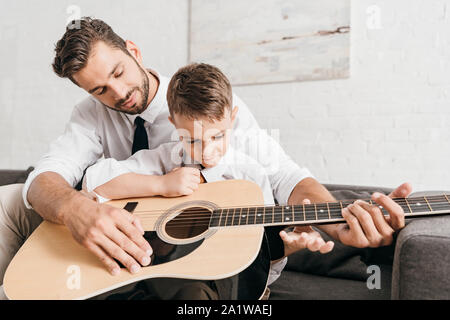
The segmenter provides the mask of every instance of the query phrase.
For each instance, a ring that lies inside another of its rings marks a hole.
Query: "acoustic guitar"
[[[237,277],[238,288],[237,299],[257,299],[261,297],[266,287],[270,265],[270,254],[264,232],[266,226],[310,225],[345,222],[340,211],[355,200],[350,200],[306,205],[264,206],[262,193],[258,185],[246,180],[228,180],[198,185],[199,189],[192,195],[174,198],[152,197],[109,201],[109,205],[125,209],[138,216],[146,232],[145,237],[153,249],[152,263],[148,266],[142,267],[140,272],[133,274],[124,269],[116,277],[110,274],[96,256],[75,241],[66,227],[45,221],[37,228],[17,253],[8,267],[4,279],[4,289],[8,299],[88,299],[141,280],[156,278],[172,278],[214,280]],[[450,213],[450,202],[446,195],[427,197],[394,199],[404,210],[406,218],[445,214]],[[389,214],[382,207],[383,214]]]

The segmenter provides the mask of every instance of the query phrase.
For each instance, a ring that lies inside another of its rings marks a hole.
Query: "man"
[[[139,48],[132,41],[125,41],[115,34],[104,21],[82,18],[79,29],[68,29],[56,46],[56,56],[52,67],[58,76],[68,78],[91,95],[75,107],[65,133],[52,144],[49,152],[43,157],[29,177],[24,186],[16,185],[2,188],[0,192],[3,208],[0,217],[0,276],[1,280],[9,262],[22,243],[43,219],[66,225],[76,240],[98,257],[112,274],[120,273],[118,260],[131,272],[139,272],[140,267],[150,264],[151,248],[142,236],[143,230],[139,220],[124,210],[97,203],[73,188],[81,179],[85,170],[103,156],[123,160],[139,149],[153,149],[163,143],[171,140],[174,129],[169,122],[166,95],[168,79],[159,75],[156,71],[144,68]],[[348,224],[328,225],[320,228],[333,238],[347,245],[359,247],[375,247],[392,244],[394,232],[404,227],[404,213],[400,206],[385,195],[374,195],[373,200],[389,212],[391,218],[385,219],[379,208],[360,201],[344,209],[342,213]],[[298,167],[274,140],[264,134],[257,139],[264,139],[266,159],[278,155],[279,169],[271,171],[269,178],[276,200],[281,203],[297,204],[309,200],[315,202],[334,201],[333,197],[306,169]],[[248,139],[252,139],[249,133],[258,131],[258,125],[245,104],[233,94],[233,105],[239,106],[240,114],[236,120],[235,129],[248,133]],[[285,250],[292,252],[299,240],[295,232],[288,234],[281,232],[286,245]],[[409,184],[403,184],[394,191],[391,197],[406,197],[411,191]],[[318,251],[326,245],[323,240],[307,228]],[[18,200],[21,190],[26,207]],[[231,141],[237,148],[241,147],[238,141]],[[298,234],[306,229],[296,229]],[[267,168],[270,164],[260,163]]]

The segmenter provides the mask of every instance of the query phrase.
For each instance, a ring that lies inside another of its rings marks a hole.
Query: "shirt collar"
[[[135,115],[131,115],[127,114],[127,118],[128,117],[133,124],[135,119],[135,118],[139,116],[147,122],[152,124],[161,111],[166,101],[166,94],[167,82],[165,78],[160,76],[158,72],[152,69],[147,68],[148,71],[155,76],[158,80],[158,88],[156,93],[152,100],[148,106],[145,111],[140,114]]]
[[[207,182],[211,182],[224,180],[225,173],[230,172],[229,167],[234,165],[234,160],[235,162],[234,155],[235,151],[229,144],[227,151],[216,166],[208,168],[204,168],[201,172],[206,181]]]

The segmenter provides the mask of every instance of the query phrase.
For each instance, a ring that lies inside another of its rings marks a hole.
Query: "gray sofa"
[[[271,287],[270,299],[302,300],[309,299],[344,299],[348,300],[399,299],[450,299],[450,235],[450,216],[408,220],[406,227],[395,236],[395,245],[379,248],[359,249],[345,246],[337,242],[332,252],[325,254],[316,253],[304,250],[289,257],[286,267],[279,279]],[[372,187],[326,184],[327,189],[338,199],[368,199],[375,190],[387,194],[393,189]],[[0,170],[0,185],[16,183],[23,183],[33,168],[25,170]],[[369,266],[377,266],[379,271],[379,282],[376,288],[369,289],[368,282],[372,283],[374,272]],[[327,240],[328,236],[322,232],[323,237]]]

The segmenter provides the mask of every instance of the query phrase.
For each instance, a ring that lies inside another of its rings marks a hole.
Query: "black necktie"
[[[147,132],[144,126],[144,122],[145,122],[141,117],[137,117],[135,120],[135,124],[136,126],[133,143],[132,148],[132,154],[133,154],[140,150],[145,149],[149,149]]]

